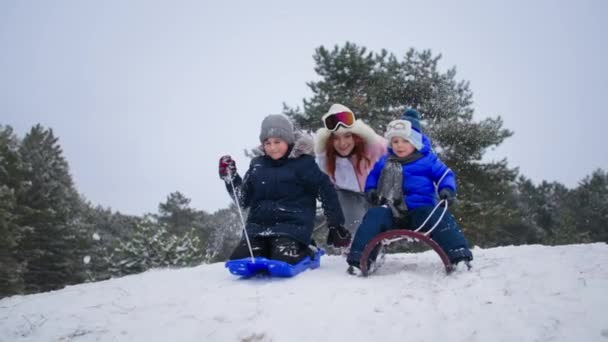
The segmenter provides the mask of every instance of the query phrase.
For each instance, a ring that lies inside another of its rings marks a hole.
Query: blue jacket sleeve
[[[431,165],[431,173],[433,182],[436,184],[438,192],[445,188],[452,190],[455,194],[456,190],[456,182],[454,172],[449,168],[436,156]]]
[[[387,157],[387,155],[385,155],[382,157],[377,161],[372,169],[368,175],[366,179],[366,183],[364,191],[366,192],[371,189],[377,189],[379,179]]]
[[[312,157],[307,157],[302,168],[303,172],[302,177],[311,190],[315,193],[316,197],[320,199],[324,213],[327,219],[327,226],[330,227],[343,226],[345,220],[334,185],[326,174],[322,172]]]

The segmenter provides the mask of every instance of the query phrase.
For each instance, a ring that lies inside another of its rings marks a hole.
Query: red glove
[[[234,178],[237,173],[236,164],[234,160],[228,155],[224,155],[226,156],[221,157],[219,163],[219,175],[221,179],[226,180],[230,180]]]

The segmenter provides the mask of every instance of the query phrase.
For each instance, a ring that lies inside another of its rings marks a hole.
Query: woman
[[[356,118],[353,112],[346,106],[339,104],[333,104],[322,119],[324,126],[316,132],[315,143],[315,150],[319,167],[327,174],[336,187],[341,206],[345,217],[345,228],[354,233],[367,209],[368,205],[364,193],[366,179],[373,166],[380,157],[386,153],[386,142],[384,138],[374,132],[372,128]]]

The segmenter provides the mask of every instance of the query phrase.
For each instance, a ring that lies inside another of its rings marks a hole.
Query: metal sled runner
[[[362,276],[367,276],[374,271],[369,263],[371,254],[377,253],[375,257],[380,259],[384,257],[384,248],[395,242],[408,239],[418,240],[431,248],[438,254],[445,267],[446,273],[451,273],[455,267],[450,262],[448,257],[438,244],[428,236],[422,233],[405,229],[395,229],[376,235],[371,241],[367,243],[362,253],[360,261],[360,268]]]
[[[399,241],[406,240],[410,241],[415,240],[434,250],[438,255],[443,263],[447,274],[451,273],[456,268],[450,261],[448,256],[438,244],[430,236],[432,232],[443,218],[448,208],[448,204],[446,200],[441,200],[435,207],[424,222],[416,230],[400,229],[395,229],[380,233],[367,243],[361,255],[359,264],[362,276],[367,276],[379,268],[383,260],[385,253],[385,249],[391,244]],[[422,227],[426,224],[436,210],[443,205],[443,212],[432,228],[425,232],[421,232]],[[470,268],[470,263],[466,262],[468,268]],[[354,271],[349,268],[349,272]]]

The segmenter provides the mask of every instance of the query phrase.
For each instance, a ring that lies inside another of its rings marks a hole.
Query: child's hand
[[[336,227],[329,227],[329,230],[327,238],[327,245],[332,245],[336,247],[349,247],[352,237],[349,231],[342,226],[338,226]]]
[[[237,172],[236,165],[235,161],[228,155],[224,155],[226,156],[221,157],[219,163],[219,175],[221,179],[226,180],[224,181],[233,179]]]
[[[365,193],[366,198],[369,203],[373,206],[378,206],[380,203],[380,199],[378,193],[376,189],[371,189],[366,192]]]
[[[455,194],[451,189],[447,188],[444,188],[439,191],[439,198],[447,201],[449,206],[451,206],[455,203],[456,197],[455,199]]]

